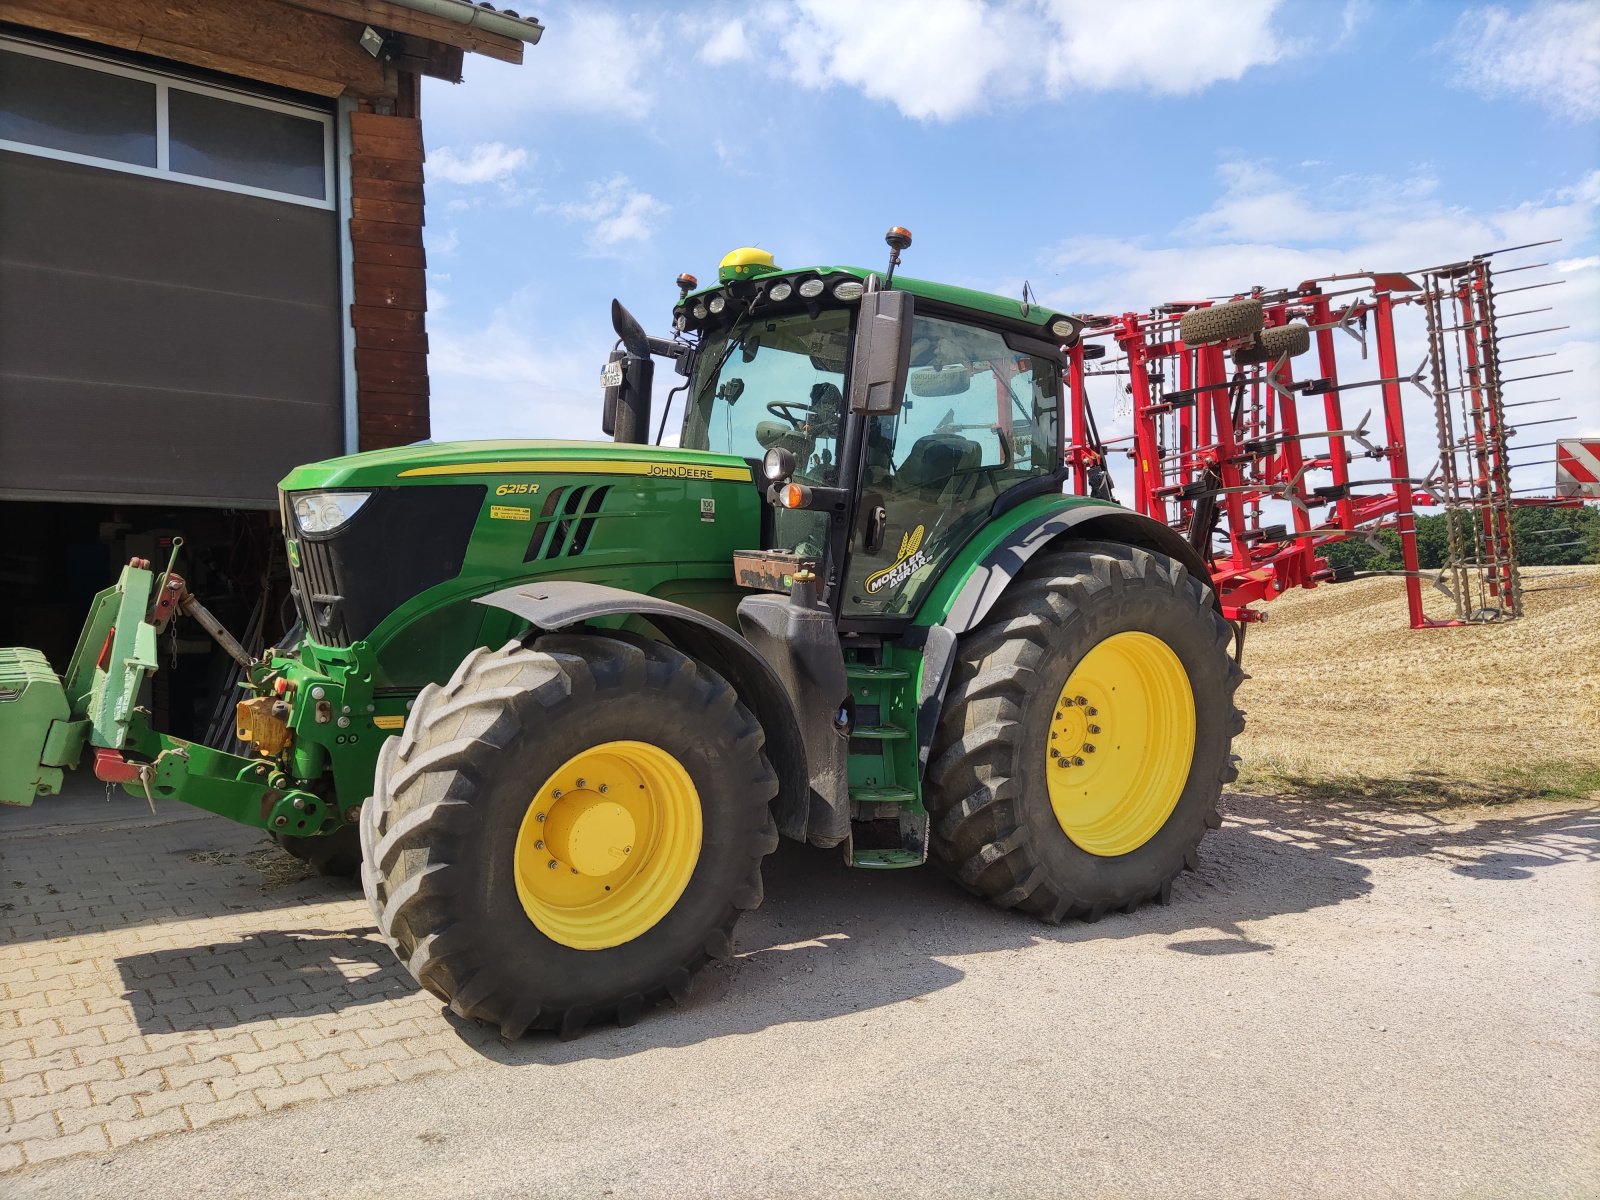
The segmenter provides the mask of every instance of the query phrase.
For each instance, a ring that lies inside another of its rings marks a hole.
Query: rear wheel
[[[760,863],[778,839],[768,806],[777,789],[759,725],[725,681],[667,646],[598,635],[550,635],[527,648],[518,643],[469,655],[447,685],[422,691],[402,735],[387,742],[380,757],[374,796],[362,809],[363,882],[381,931],[415,979],[460,1015],[497,1025],[508,1038],[538,1027],[573,1035],[593,1020],[631,1022],[662,997],[685,998],[692,975],[713,958],[731,955],[733,924],[762,898]]]
[[[1244,721],[1232,701],[1242,674],[1228,654],[1232,631],[1212,607],[1209,590],[1172,558],[1116,543],[1082,543],[1035,559],[977,630],[963,639],[929,767],[930,855],[969,889],[1004,907],[1021,909],[1048,921],[1099,915],[1168,896],[1173,877],[1196,862],[1197,847],[1207,829],[1221,823],[1216,808],[1222,785],[1236,777],[1229,748]]]

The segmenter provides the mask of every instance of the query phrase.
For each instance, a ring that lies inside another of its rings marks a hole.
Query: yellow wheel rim
[[[1196,735],[1194,699],[1188,676],[1179,658],[1161,639],[1147,633],[1130,631],[1113,635],[1091,648],[1070,675],[1052,712],[1045,757],[1051,807],[1063,831],[1080,849],[1107,858],[1126,854],[1142,846],[1162,828],[1179,800],[1190,774]]]
[[[521,824],[514,849],[514,879],[523,908],[533,924],[550,939],[574,949],[597,950],[624,944],[654,927],[678,902],[693,875],[702,844],[702,818],[698,792],[680,760],[659,747],[638,741],[613,741],[594,746],[568,759],[537,789]]]

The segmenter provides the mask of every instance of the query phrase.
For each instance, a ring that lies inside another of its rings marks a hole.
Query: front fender
[[[565,580],[528,582],[476,598],[476,603],[514,613],[541,631],[551,631],[606,617],[640,616],[658,629],[673,646],[722,675],[764,728],[766,753],[779,777],[779,792],[773,806],[781,831],[804,838],[809,802],[807,757],[797,718],[782,681],[754,646],[734,630],[699,611],[671,601],[600,584]]]

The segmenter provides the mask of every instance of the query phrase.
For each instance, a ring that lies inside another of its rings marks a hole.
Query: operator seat
[[[953,431],[936,432],[918,438],[895,477],[898,490],[926,501],[939,501],[959,473],[973,471],[982,465],[982,449],[980,444]]]

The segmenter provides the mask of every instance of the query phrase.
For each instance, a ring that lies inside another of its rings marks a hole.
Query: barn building
[[[0,0],[0,530],[0,645],[37,645],[63,666],[89,600],[134,553],[163,562],[177,536],[187,543],[181,571],[236,631],[272,639],[279,619],[275,483],[296,463],[428,437],[420,77],[460,81],[466,53],[517,63],[543,31],[538,21],[463,0]],[[171,647],[182,667],[161,703],[175,728],[195,727],[215,664],[202,634]]]

